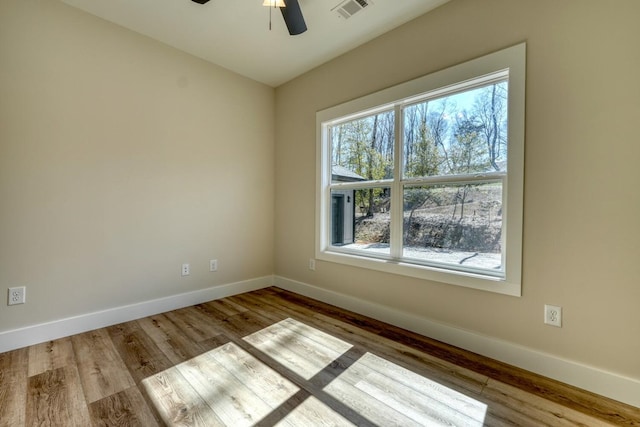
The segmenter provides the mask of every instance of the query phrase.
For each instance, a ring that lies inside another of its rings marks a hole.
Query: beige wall
[[[274,90],[67,6],[57,1],[1,0],[0,5],[0,239],[0,332],[84,313],[273,274],[274,170]],[[6,287],[27,285],[27,305],[6,307]],[[191,277],[180,278],[181,263],[191,263]],[[219,272],[208,273],[209,258],[219,259]]]
[[[281,276],[384,305],[433,320],[640,380],[640,199],[640,143],[638,123],[640,116],[640,25],[640,1],[619,0],[613,3],[593,0],[453,0],[446,5],[276,89],[276,274]],[[527,41],[526,153],[523,282],[523,296],[518,298],[322,262],[313,273],[306,267],[314,252],[315,184],[315,115],[316,111],[521,42]],[[562,329],[542,325],[544,303],[563,306],[564,324]]]

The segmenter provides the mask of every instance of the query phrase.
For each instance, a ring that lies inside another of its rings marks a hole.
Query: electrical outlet
[[[315,271],[316,267],[316,264],[315,259],[311,258],[309,260],[308,266],[309,270]]]
[[[8,305],[12,305],[23,304],[26,302],[26,287],[16,287],[12,288],[9,288],[8,293]]]
[[[182,276],[186,276],[190,275],[190,265],[185,263],[186,264],[182,264],[181,275]]]
[[[558,327],[562,327],[562,307],[549,305],[544,305],[544,323],[553,326]]]
[[[210,272],[216,272],[218,268],[218,262],[216,259],[212,259],[211,261],[210,259]]]

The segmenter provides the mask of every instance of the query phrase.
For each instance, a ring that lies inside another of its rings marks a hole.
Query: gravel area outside
[[[497,253],[487,253],[441,250],[431,248],[417,247],[404,247],[404,256],[416,259],[456,265],[460,265],[491,270],[499,270],[501,267],[501,254]],[[341,248],[381,254],[390,254],[389,244],[383,243],[354,243],[341,246]]]

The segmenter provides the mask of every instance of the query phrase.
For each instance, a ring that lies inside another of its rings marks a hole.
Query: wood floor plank
[[[340,357],[342,354],[322,347],[318,344],[314,342],[309,343],[310,340],[304,340],[302,337],[279,324],[276,324],[254,333],[244,338],[244,340],[271,357],[289,369],[308,380],[320,372],[327,366]]]
[[[539,422],[521,413],[516,412],[505,406],[498,404],[489,406],[485,419],[485,427],[540,427]],[[584,426],[587,427],[595,427],[593,426]]]
[[[207,403],[227,426],[251,426],[271,412],[271,407],[223,366],[218,363],[208,352],[177,366],[178,370],[189,383]]]
[[[278,427],[285,426],[287,422],[289,425],[298,426],[331,427],[354,427],[355,425],[325,404],[313,396],[309,396],[302,403],[291,410],[287,414],[281,421],[275,423],[274,425]]]
[[[488,405],[487,412],[485,419],[485,426],[490,427],[515,426],[518,427],[533,427],[546,426],[555,427],[557,423],[548,424],[542,422],[534,411],[523,410],[522,408],[512,407],[507,403],[502,403],[482,395],[479,399],[484,401]],[[598,419],[594,418],[589,424],[578,424],[587,427],[601,427],[610,426],[611,424],[605,420]],[[616,425],[625,425],[623,424],[613,424]],[[548,407],[551,410],[553,406]]]
[[[222,334],[197,343],[205,350],[204,352],[215,349],[226,344],[232,340],[226,335]]]
[[[88,403],[91,403],[134,386],[135,382],[113,344],[106,329],[101,329],[76,335],[71,338],[83,389]]]
[[[73,426],[84,427],[90,425],[90,420],[86,401],[80,386],[79,374],[75,365],[46,371],[40,374],[28,378],[28,397],[26,419],[26,425]]]
[[[292,396],[299,390],[297,386],[231,342],[213,351],[207,353],[222,366],[229,370],[231,374],[264,400],[271,408],[275,408]]]
[[[172,311],[165,314],[185,335],[195,342],[199,342],[221,334],[224,331],[214,322],[200,310],[195,307],[188,307],[181,309]]]
[[[248,309],[241,304],[237,303],[233,299],[229,298],[223,298],[225,299],[216,300],[208,302],[207,304],[225,314],[228,316],[232,316],[238,314],[248,311]]]
[[[250,311],[259,314],[265,318],[269,319],[273,324],[289,318],[289,315],[283,312],[276,310],[272,310],[267,306],[263,305],[260,298],[252,293],[246,293],[244,294],[235,295],[229,298],[245,307]]]
[[[304,357],[304,355],[295,351],[291,348],[283,345],[279,342],[273,340],[259,331],[245,338],[245,340],[255,348],[259,350],[287,369],[296,374],[303,379],[308,380],[317,375],[327,366],[327,363],[311,358]]]
[[[508,417],[513,418],[513,411],[522,414],[533,420],[538,425],[546,425],[562,427],[569,426],[613,426],[614,424],[592,417],[568,407],[563,406],[544,398],[532,395],[515,387],[494,380],[490,380],[481,394],[492,402],[491,406],[497,406],[496,403],[501,404],[509,408],[511,412]]]
[[[357,376],[357,382],[353,385],[376,399],[381,403],[396,410],[422,425],[436,424],[473,426],[482,427],[485,413],[485,407],[478,411],[479,404],[470,404],[462,410],[450,406],[447,399],[439,399],[429,395],[427,390],[419,390],[415,387],[408,386],[389,377],[388,373],[369,372],[363,376]],[[349,375],[355,373],[351,368],[346,375],[339,377],[345,381]]]
[[[148,317],[137,320],[138,324],[172,363],[177,364],[196,356],[208,350],[197,342],[188,338],[167,316],[161,314],[154,316]]]
[[[209,321],[213,322],[217,325],[223,327],[227,321],[232,315],[227,314],[219,310],[214,303],[216,301],[211,301],[193,306],[194,309],[198,310],[201,315],[209,319]]]
[[[161,418],[164,424],[168,426],[211,427],[224,427],[225,423],[218,417],[211,407],[196,391],[182,375],[176,366],[143,380],[141,386]]]
[[[0,427],[9,427],[25,425],[25,420],[27,401],[27,378],[25,373],[24,379],[12,378],[3,378],[0,384]]]
[[[28,375],[29,377],[40,374],[48,370],[52,370],[64,367],[75,365],[75,358],[70,337],[60,339],[46,342],[29,347],[29,366]]]
[[[297,342],[303,347],[305,352],[314,352],[320,350],[334,357],[343,353],[353,347],[353,343],[335,337],[303,322],[291,318],[287,318],[279,322],[271,324],[270,326],[261,330],[261,332],[274,338],[286,341],[293,340]]]
[[[318,329],[308,325],[303,322],[288,318],[278,323],[298,336],[302,341],[308,341],[310,345],[316,348],[319,346],[332,351],[338,354],[342,354],[351,348],[353,344],[333,336]]]
[[[230,316],[226,316],[224,320],[221,324],[224,329],[225,333],[231,336],[240,338],[265,328],[272,324],[270,320],[252,311],[247,311]],[[208,304],[207,308],[207,312],[214,315],[217,310]]]
[[[385,388],[395,388],[404,390],[406,395],[405,400],[410,403],[417,397],[420,401],[414,403],[417,407],[429,401],[433,408],[439,408],[444,412],[453,412],[464,415],[464,417],[453,417],[457,419],[460,418],[460,424],[471,425],[482,421],[486,413],[486,405],[477,399],[477,396],[472,396],[458,392],[395,364],[383,358],[367,353],[360,358],[349,370],[356,373],[360,367],[365,368],[357,375],[363,378],[377,378],[377,383],[386,384]]]
[[[28,347],[3,353],[0,353],[0,427],[6,427],[21,426],[25,424],[27,400]]]
[[[134,381],[138,383],[147,377],[174,366],[153,341],[142,329],[137,322],[128,322],[108,327],[107,330],[116,349],[120,355]]]
[[[421,426],[424,424],[419,423],[392,407],[387,405],[365,391],[357,388],[350,382],[350,378],[345,379],[344,374],[330,383],[325,389],[327,393],[346,405],[356,411],[363,417],[367,419],[376,425],[387,426],[387,425],[406,426]]]
[[[137,387],[133,387],[94,402],[89,405],[89,412],[93,427],[104,426],[151,427],[159,425],[147,403]]]

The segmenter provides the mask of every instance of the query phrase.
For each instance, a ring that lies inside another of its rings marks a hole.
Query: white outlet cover
[[[210,272],[214,272],[217,271],[218,267],[218,262],[216,259],[212,259],[211,261],[210,259]]]
[[[190,265],[185,263],[186,264],[182,264],[181,275],[184,276],[188,276],[190,273]]]
[[[562,327],[562,307],[550,305],[544,305],[544,322],[545,324],[557,327]]]
[[[8,305],[12,305],[23,304],[26,302],[26,287],[12,287],[14,288],[9,288],[8,293]]]

